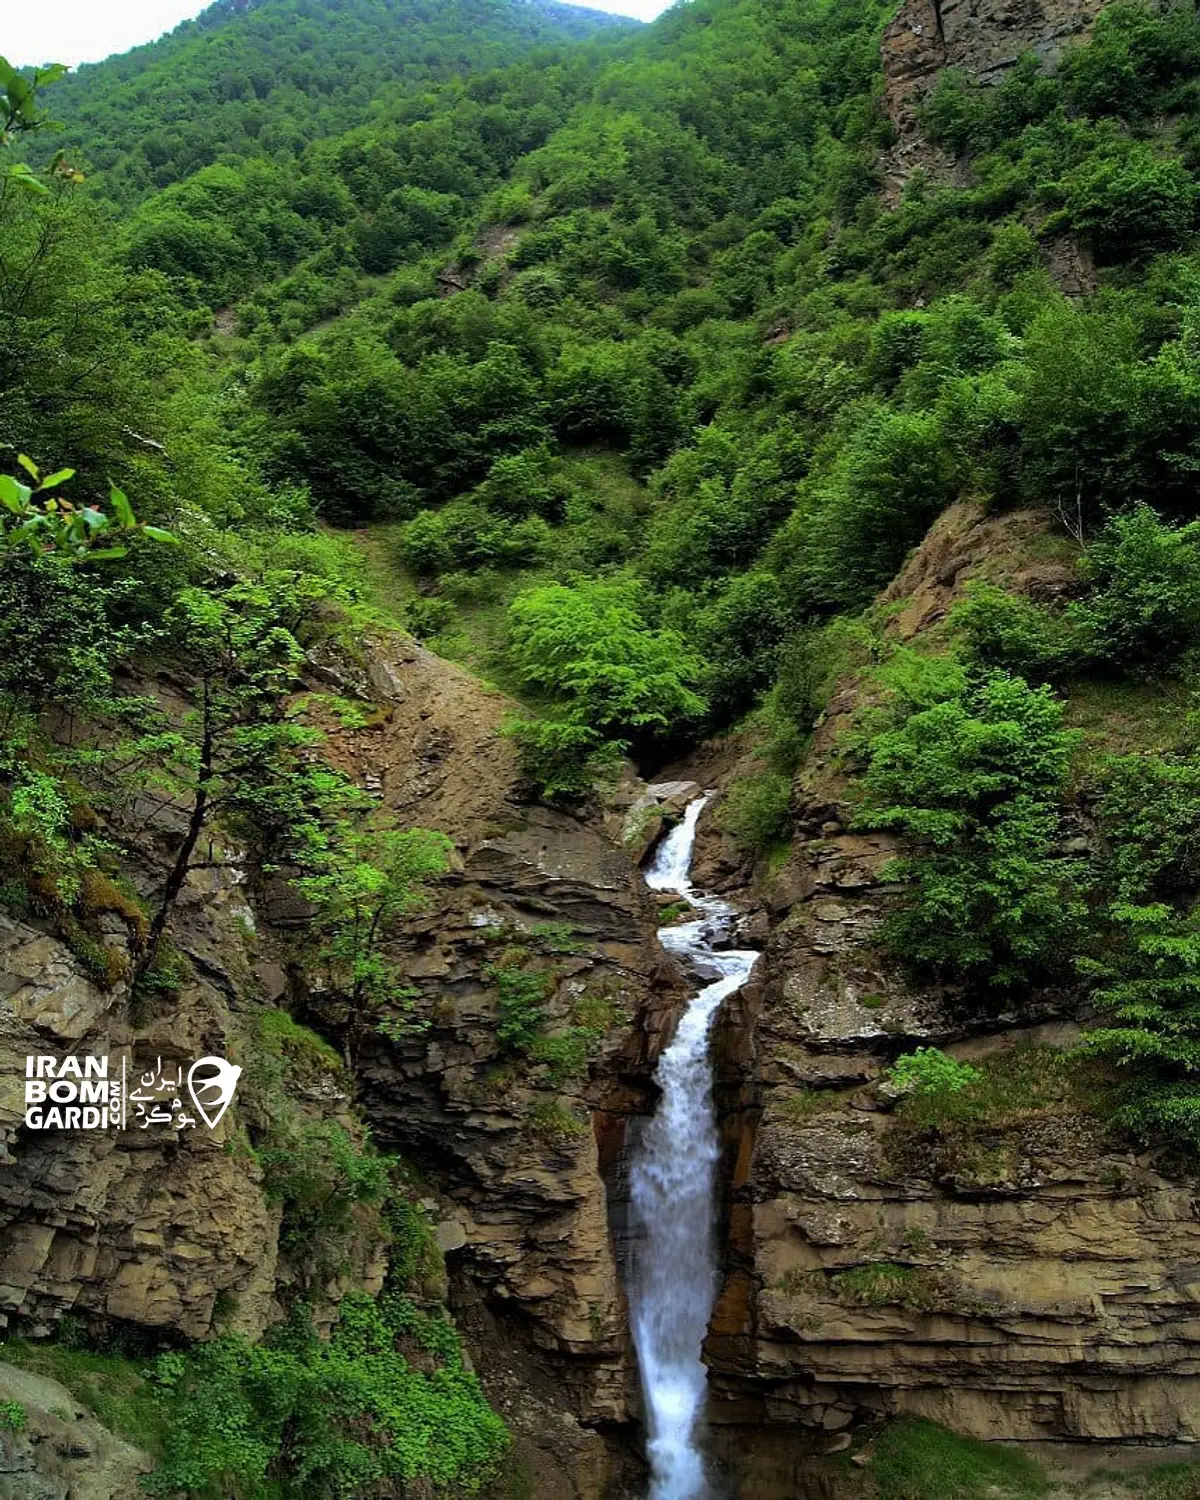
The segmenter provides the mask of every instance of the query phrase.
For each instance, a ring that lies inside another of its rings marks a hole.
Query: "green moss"
[[[286,1010],[274,1009],[261,1013],[256,1019],[258,1033],[264,1048],[272,1055],[305,1072],[341,1070],[344,1063],[337,1051],[313,1030],[297,1022]]]

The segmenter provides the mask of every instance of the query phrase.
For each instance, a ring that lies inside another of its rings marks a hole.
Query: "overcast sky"
[[[151,40],[201,11],[208,0],[24,0],[20,5],[7,0],[3,8],[9,12],[0,22],[0,53],[17,65],[60,61],[72,66],[84,61],[95,61]],[[588,0],[593,7],[649,20],[666,8],[669,0]]]

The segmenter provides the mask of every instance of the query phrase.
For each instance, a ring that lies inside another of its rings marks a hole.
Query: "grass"
[[[343,1067],[343,1059],[333,1046],[309,1028],[297,1022],[288,1012],[281,1009],[273,1009],[261,1013],[257,1018],[262,1043],[272,1054],[308,1072],[335,1070],[340,1072]]]
[[[876,1482],[879,1500],[1038,1500],[1048,1492],[1048,1480],[1040,1465],[1020,1450],[962,1437],[934,1424],[919,1419],[905,1419],[889,1425],[882,1433],[866,1469]]]
[[[932,1311],[945,1306],[949,1298],[942,1280],[937,1274],[924,1268],[914,1268],[886,1262],[879,1262],[857,1267],[839,1273],[832,1278],[832,1285],[841,1301],[864,1307],[900,1306],[912,1311]]]
[[[1123,1472],[1118,1475],[1106,1475],[1102,1477],[1121,1483],[1127,1490],[1131,1500],[1200,1500],[1200,1463],[1161,1465],[1142,1473]]]
[[[1189,694],[1183,682],[1175,678],[1148,682],[1114,681],[1088,678],[1071,681],[1065,688],[1066,708],[1064,720],[1067,727],[1083,730],[1085,739],[1078,753],[1079,770],[1084,772],[1098,756],[1150,750],[1160,752],[1168,750],[1178,743]]]
[[[171,1423],[169,1409],[142,1374],[148,1362],[135,1362],[116,1355],[96,1353],[48,1343],[34,1343],[11,1338],[0,1345],[0,1357],[32,1373],[58,1381],[109,1430],[152,1455],[160,1454]]]
[[[837,1108],[840,1102],[838,1091],[800,1086],[785,1092],[777,1090],[779,1097],[772,1101],[774,1114],[778,1119],[791,1124],[802,1124],[817,1116]]]
[[[1094,1071],[1067,1051],[1045,1045],[1025,1045],[1002,1050],[974,1061],[979,1077],[958,1090],[906,1096],[899,1105],[898,1116],[907,1124],[922,1128],[976,1125],[1002,1129],[1039,1117],[1069,1113],[1094,1113],[1100,1106]]]

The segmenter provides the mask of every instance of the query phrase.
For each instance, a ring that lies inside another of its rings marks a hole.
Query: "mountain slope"
[[[297,154],[309,141],[342,131],[372,115],[398,87],[424,86],[509,63],[531,49],[636,30],[636,22],[552,0],[221,0],[156,42],[77,70],[56,93],[55,114],[63,126],[54,143],[83,154],[87,165],[101,174],[107,196],[126,199],[167,185],[218,159]]]

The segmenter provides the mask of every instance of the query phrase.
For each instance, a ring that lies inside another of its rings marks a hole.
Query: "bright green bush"
[[[1070,607],[1069,615],[1089,656],[1111,670],[1149,675],[1174,669],[1183,655],[1200,643],[1200,522],[1176,527],[1163,523],[1150,507],[1142,505],[1114,519],[1084,552],[1082,567],[1090,589],[1085,599]]]
[[[556,701],[556,711],[545,722],[552,727],[515,731],[528,750],[527,767],[548,791],[555,783],[564,792],[576,786],[606,742],[651,741],[656,734],[677,733],[704,714],[705,704],[692,687],[700,675],[701,662],[675,631],[651,628],[637,609],[631,586],[593,581],[575,586],[545,585],[523,591],[510,606],[508,653],[526,683]]]
[[[1046,688],[1032,689],[1021,679],[995,670],[973,680],[941,672],[931,688],[935,702],[909,710],[896,727],[882,730],[869,740],[860,825],[897,830],[912,850],[897,862],[892,873],[908,889],[885,931],[897,954],[916,965],[952,977],[1001,988],[1061,970],[1077,942],[1084,912],[1080,897],[1084,872],[1080,862],[1059,852],[1061,802],[1075,736],[1062,727],[1062,707]]]
[[[960,1062],[936,1048],[924,1047],[899,1057],[889,1069],[887,1075],[889,1083],[900,1092],[919,1098],[939,1101],[948,1096],[958,1094],[981,1079],[982,1075],[978,1069],[969,1064]]]
[[[1195,229],[1199,186],[1179,160],[1157,156],[1149,146],[1129,146],[1121,158],[1103,156],[1090,160],[1070,174],[1065,183],[1065,214],[1072,228],[1093,242],[1099,255],[1107,259],[1125,259],[1132,253],[1165,248],[1179,243]]]
[[[798,507],[773,540],[770,558],[795,609],[806,612],[863,606],[873,592],[894,574],[909,549],[918,542],[937,513],[954,497],[955,461],[935,414],[878,410],[864,414],[828,473],[805,484]]]
[[[509,1441],[502,1421],[488,1407],[475,1376],[466,1370],[452,1324],[418,1313],[406,1299],[392,1292],[377,1301],[353,1292],[344,1299],[332,1335],[323,1343],[301,1309],[260,1346],[230,1335],[199,1345],[187,1354],[164,1354],[158,1360],[154,1377],[173,1414],[160,1465],[143,1483],[150,1495],[235,1496],[242,1500],[366,1500],[423,1481],[463,1497],[475,1494],[492,1475]],[[399,1347],[410,1340],[420,1348],[427,1373],[406,1358]]]
[[[785,845],[792,831],[793,819],[791,808],[791,777],[778,772],[765,771],[756,775],[734,781],[723,798],[719,810],[719,825],[729,833],[742,850],[756,857],[767,855]]]
[[[953,609],[952,623],[962,634],[964,646],[971,659],[987,667],[1000,668],[1034,682],[1058,680],[1079,663],[1081,653],[1077,635],[1061,611],[1055,611],[986,583],[972,583],[963,601]]]
[[[1193,755],[1127,755],[1102,765],[1096,807],[1107,852],[1103,874],[1110,903],[1103,941],[1079,962],[1083,974],[1092,984],[1103,1022],[1085,1037],[1085,1051],[1113,1062],[1121,1080],[1115,1119],[1140,1137],[1200,1146],[1200,915],[1194,899],[1200,874],[1200,766]]]

